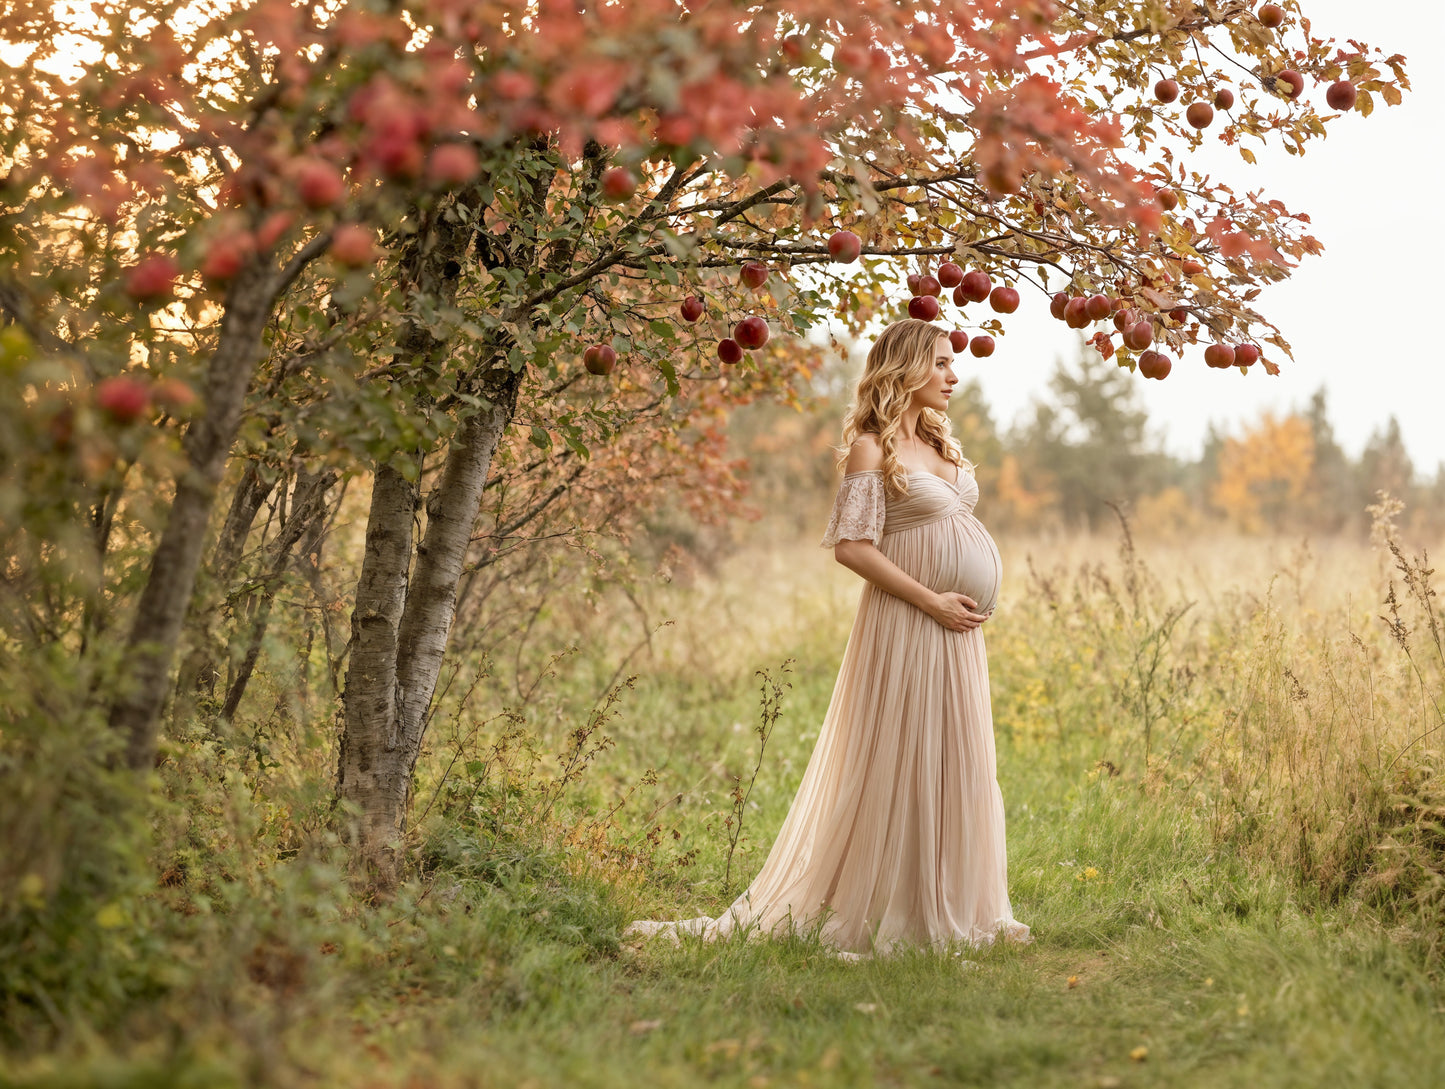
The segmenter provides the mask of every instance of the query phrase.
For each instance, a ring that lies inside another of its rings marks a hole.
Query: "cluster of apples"
[[[940,263],[935,273],[909,274],[906,283],[912,295],[908,307],[909,317],[932,322],[940,313],[939,298],[944,290],[951,290],[953,303],[961,307],[970,302],[982,302],[986,300],[995,312],[1003,314],[1014,313],[1021,302],[1018,290],[1006,285],[994,286],[988,275],[979,269],[965,271],[953,261]],[[971,337],[960,329],[949,334],[955,352],[961,352],[966,347],[977,358],[989,357],[996,347],[992,336],[981,334]]]
[[[762,316],[750,315],[743,318],[734,325],[731,336],[719,341],[716,351],[718,359],[724,364],[735,365],[743,360],[745,351],[754,351],[763,347],[770,338],[770,328]],[[617,361],[617,353],[611,344],[603,342],[589,346],[584,352],[583,359],[585,368],[594,375],[604,376],[611,373]],[[762,289],[770,274],[768,267],[760,262],[749,261],[740,268],[740,282],[752,291]],[[699,295],[690,294],[682,300],[678,312],[684,321],[691,324],[700,320],[706,312],[706,304]]]
[[[1198,101],[1191,103],[1186,110],[1186,122],[1198,130],[1206,129],[1213,121],[1215,108],[1227,110],[1234,105],[1234,94],[1227,88],[1219,88],[1213,98],[1213,103]],[[1281,91],[1291,100],[1297,99],[1303,91],[1306,79],[1298,70],[1285,68],[1266,80],[1266,85]],[[1357,90],[1351,81],[1342,79],[1332,83],[1326,90],[1326,102],[1333,110],[1344,111],[1352,109],[1357,99]],[[1267,3],[1258,8],[1257,17],[1263,26],[1274,30],[1283,24],[1285,13],[1282,7],[1273,3]],[[1153,89],[1156,100],[1166,104],[1176,101],[1181,93],[1176,80],[1166,78],[1156,82]]]
[[[1227,369],[1232,366],[1251,367],[1260,357],[1260,350],[1256,345],[1244,343],[1232,347],[1222,343],[1214,343],[1205,348],[1204,357],[1206,364],[1212,368]]]
[[[1099,294],[1088,296],[1071,296],[1065,292],[1058,292],[1051,299],[1050,312],[1053,317],[1066,323],[1070,328],[1083,329],[1092,323],[1111,317],[1125,347],[1142,353],[1139,359],[1139,370],[1147,378],[1163,379],[1173,366],[1169,357],[1150,348],[1154,337],[1154,324],[1140,311],[1129,306],[1127,300]],[[1171,312],[1171,317],[1181,321],[1187,314],[1183,307]]]
[[[147,414],[154,405],[173,416],[181,416],[196,402],[196,395],[189,385],[177,378],[167,378],[154,382],[130,375],[116,375],[104,379],[95,386],[94,403],[112,421],[121,425],[131,424]]]

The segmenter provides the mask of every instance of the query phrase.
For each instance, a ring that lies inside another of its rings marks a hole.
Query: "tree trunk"
[[[314,535],[318,526],[324,525],[328,512],[325,496],[338,477],[334,471],[310,472],[303,468],[298,473],[289,517],[284,527],[269,549],[269,568],[260,590],[261,598],[251,625],[247,646],[236,676],[229,688],[219,717],[229,723],[235,715],[258,660],[268,626],[275,595],[291,559],[292,550],[304,536]]]
[[[279,476],[267,480],[261,475],[257,462],[248,463],[233,495],[207,570],[198,585],[197,595],[205,596],[211,587],[223,595],[229,590],[231,581],[243,555],[256,516],[272,491]],[[180,722],[195,712],[198,697],[215,698],[219,653],[218,638],[210,622],[193,619],[190,638],[192,645],[181,666],[172,713],[172,722]]]
[[[187,467],[179,477],[167,524],[153,558],[128,641],[129,685],[118,695],[110,710],[109,723],[123,738],[125,764],[138,771],[154,765],[157,725],[169,684],[170,668],[197,575],[213,502],[242,413],[249,382],[262,352],[262,334],[279,290],[266,270],[254,267],[242,273],[229,295],[218,346],[210,359],[204,391],[205,412],[190,426],[183,441]]]
[[[500,356],[494,369],[482,378],[480,393],[488,406],[463,422],[450,448],[440,479],[428,497],[426,529],[408,587],[405,564],[410,560],[412,518],[416,509],[416,487],[410,486],[403,499],[393,470],[379,471],[374,489],[344,697],[344,729],[338,778],[338,798],[354,808],[355,817],[347,832],[359,861],[380,888],[394,885],[399,875],[399,840],[404,832],[411,785],[455,612],[457,589],[493,454],[515,411],[522,375],[511,371]]]

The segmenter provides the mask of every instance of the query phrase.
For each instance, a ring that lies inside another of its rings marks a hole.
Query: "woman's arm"
[[[913,604],[941,624],[953,630],[964,631],[978,627],[988,616],[974,611],[978,605],[971,597],[953,592],[938,593],[926,587],[889,560],[870,540],[844,540],[838,541],[834,548],[835,559],[883,590]],[[859,435],[851,447],[846,469],[849,473],[882,468],[882,451],[875,437],[869,434]]]
[[[978,627],[989,615],[975,612],[978,603],[966,595],[954,592],[938,593],[922,585],[886,557],[870,540],[841,540],[833,547],[836,560],[885,591],[915,605],[945,627],[959,631],[966,631]]]

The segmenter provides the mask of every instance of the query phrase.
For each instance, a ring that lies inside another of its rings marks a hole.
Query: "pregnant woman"
[[[847,955],[884,952],[901,943],[941,946],[1030,940],[1029,927],[1014,920],[1007,890],[1004,809],[998,785],[983,626],[995,608],[1001,573],[998,548],[972,511],[979,494],[971,465],[962,457],[945,410],[956,379],[951,342],[934,324],[910,319],[889,325],[875,342],[843,426],[845,470],[822,543],[845,565],[867,580],[818,740],[789,813],[759,874],[720,918],[633,922],[628,934],[693,933],[715,938],[741,926],[763,934],[820,927],[821,939]]]

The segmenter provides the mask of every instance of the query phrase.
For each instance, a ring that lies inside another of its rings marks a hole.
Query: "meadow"
[[[301,707],[225,735],[178,736],[160,772],[172,803],[152,824],[157,883],[103,909],[70,947],[88,949],[87,985],[57,978],[51,990],[79,997],[8,1008],[0,1082],[26,1086],[809,1086],[978,1085],[999,1086],[1416,1086],[1445,1083],[1445,985],[1440,976],[1445,853],[1440,618],[1428,575],[1381,508],[1374,543],[1207,535],[1176,539],[1129,533],[1002,539],[1006,592],[986,629],[1015,916],[1033,926],[1034,944],[842,964],[815,941],[622,942],[628,920],[719,914],[761,863],[801,775],[826,708],[860,587],[856,577],[782,520],[756,524],[714,568],[679,568],[630,587],[559,596],[536,619],[535,651],[456,663],[420,772],[412,836],[419,866],[395,898],[365,903],[349,887],[327,830],[328,719]]]

